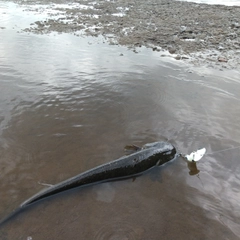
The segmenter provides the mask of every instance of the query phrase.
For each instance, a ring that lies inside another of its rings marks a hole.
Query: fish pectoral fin
[[[136,145],[132,144],[133,145],[126,145],[124,149],[127,150],[137,151],[141,150],[141,147],[140,147]]]
[[[138,146],[134,145],[126,145],[124,148],[124,149],[126,153],[126,155],[132,154],[133,153],[137,151],[140,151],[142,149]]]

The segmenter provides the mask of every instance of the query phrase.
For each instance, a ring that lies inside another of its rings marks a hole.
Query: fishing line
[[[238,147],[234,147],[221,150],[216,151],[209,153],[205,154],[208,155],[213,154],[226,151],[232,150],[240,148],[240,146],[236,146]]]

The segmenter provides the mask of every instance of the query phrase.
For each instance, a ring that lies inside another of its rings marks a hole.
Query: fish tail
[[[6,217],[1,220],[0,223],[0,228],[4,226],[7,222],[9,222],[12,218],[23,210],[23,207],[19,207],[10,214]]]

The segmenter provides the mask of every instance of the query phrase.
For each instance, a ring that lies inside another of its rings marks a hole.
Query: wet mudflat
[[[38,35],[19,31],[33,22],[42,19],[34,12],[22,11],[20,7],[1,1],[0,6],[1,21],[0,38],[0,165],[0,218],[5,217],[22,202],[44,188],[44,184],[54,184],[98,165],[115,159],[125,154],[123,150],[125,145],[133,143],[140,146],[146,143],[161,140],[169,140],[182,152],[187,153],[205,146],[208,154],[196,165],[201,172],[197,175],[191,175],[186,163],[180,159],[149,172],[138,178],[102,184],[68,192],[34,205],[14,218],[0,230],[0,239],[161,239],[239,239],[239,190],[240,184],[239,173],[240,135],[239,131],[240,109],[240,74],[238,70],[219,71],[203,67],[196,68],[168,57],[162,58],[159,52],[144,48],[136,48],[138,54],[118,45],[108,45],[103,38],[79,37],[68,34],[58,34]]]

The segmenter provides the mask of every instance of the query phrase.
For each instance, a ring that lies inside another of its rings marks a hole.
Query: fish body
[[[50,187],[49,188],[38,193],[21,204],[18,209],[9,216],[12,217],[16,213],[28,206],[36,202],[57,194],[74,188],[92,184],[125,178],[128,178],[139,175],[144,172],[156,166],[160,166],[176,157],[176,151],[175,147],[171,144],[166,142],[156,142],[147,144],[142,148],[136,152],[107,163],[96,167],[89,170],[66,180]],[[6,221],[8,216],[2,223]]]

